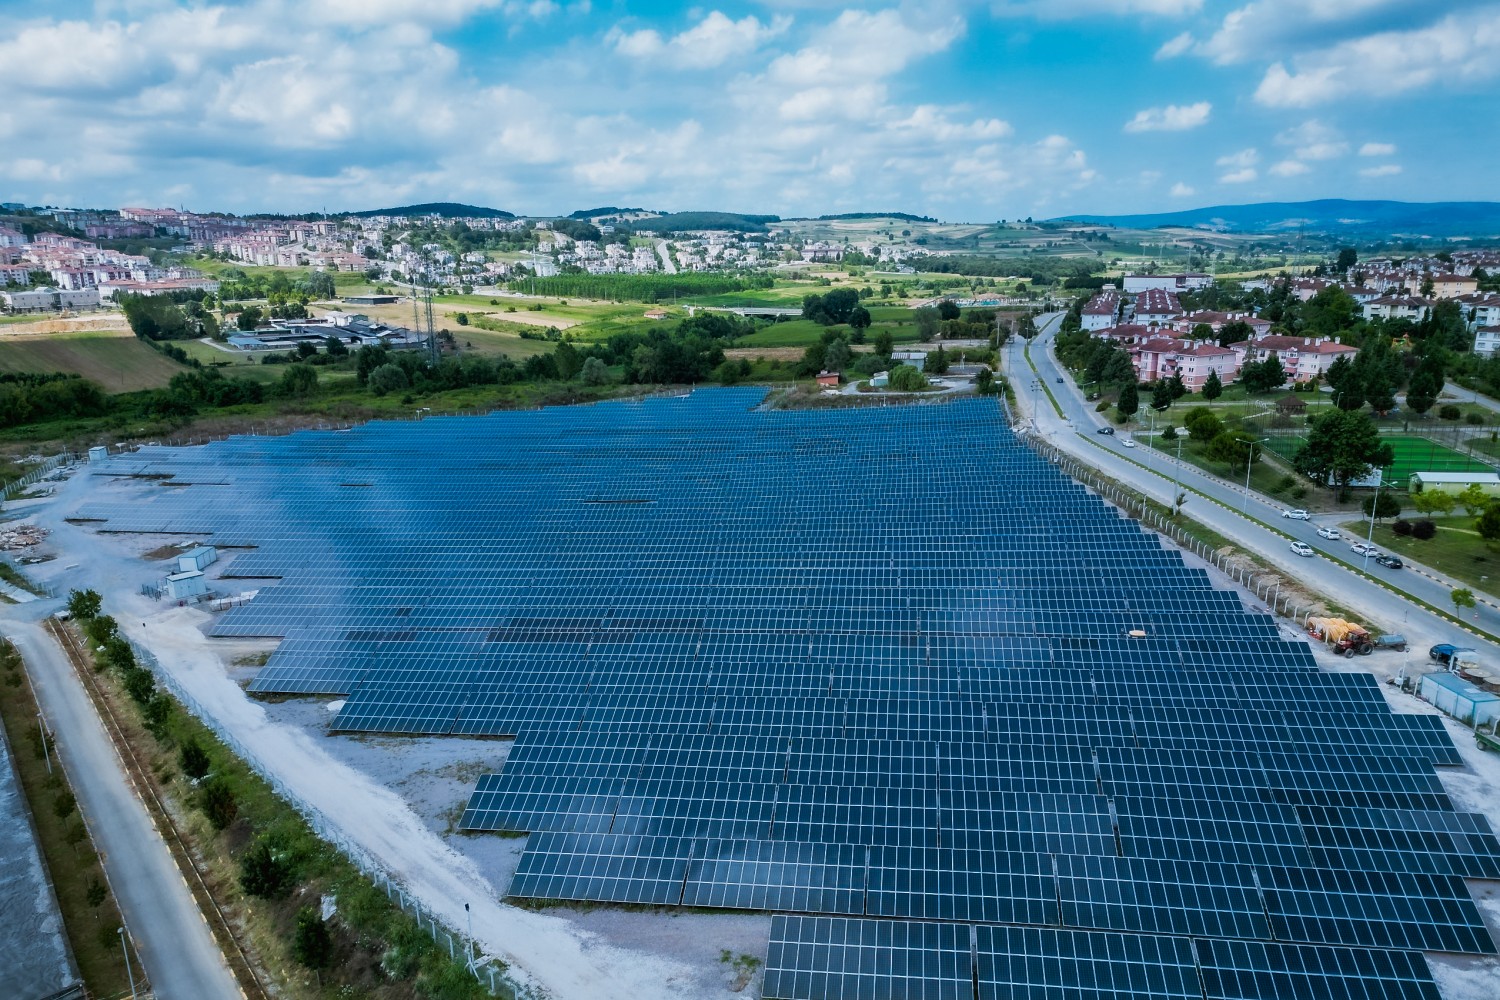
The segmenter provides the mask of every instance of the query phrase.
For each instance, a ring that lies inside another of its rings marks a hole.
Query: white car
[[[1287,509],[1282,511],[1283,518],[1287,518],[1306,521],[1309,520],[1309,512],[1303,509]]]
[[[1305,557],[1310,557],[1314,555],[1314,550],[1304,542],[1294,541],[1290,545],[1290,549],[1294,554]]]
[[[1316,533],[1323,538],[1331,540],[1337,540],[1342,537],[1340,532],[1335,528],[1325,526],[1318,528]]]
[[[1136,447],[1136,443],[1134,441],[1129,439],[1126,439],[1121,442],[1124,448],[1132,449]]]
[[[1379,555],[1378,549],[1372,545],[1365,542],[1354,542],[1351,547],[1355,554],[1363,556],[1367,555],[1373,557]]]

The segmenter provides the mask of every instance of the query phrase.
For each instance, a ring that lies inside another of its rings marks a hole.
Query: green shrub
[[[207,781],[201,786],[199,800],[200,807],[216,831],[223,831],[234,822],[238,814],[238,805],[233,792],[225,781],[218,777]]]

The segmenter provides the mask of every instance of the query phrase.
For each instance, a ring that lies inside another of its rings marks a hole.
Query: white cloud
[[[1216,161],[1216,165],[1223,167],[1234,167],[1243,169],[1255,165],[1259,160],[1258,151],[1252,147],[1219,157]]]
[[[1389,24],[1423,5],[1412,5],[1406,0],[1255,0],[1227,13],[1217,30],[1193,49],[1196,53],[1222,65],[1260,60],[1268,53],[1322,47],[1330,42],[1366,33],[1371,23]]]
[[[607,37],[621,54],[640,59],[662,59],[667,66],[700,69],[718,66],[733,58],[753,52],[765,42],[785,32],[791,23],[790,17],[780,16],[763,25],[755,16],[747,16],[736,22],[716,9],[706,15],[699,23],[668,40],[651,28],[626,33],[617,27]]]
[[[844,86],[851,80],[866,80],[895,74],[917,59],[945,50],[966,31],[966,24],[959,18],[941,20],[925,26],[907,22],[899,11],[889,9],[874,13],[846,9],[834,22],[818,33],[814,43],[796,52],[780,56],[771,63],[767,75],[771,82],[785,86]]]
[[[1232,184],[1246,183],[1256,180],[1258,175],[1255,168],[1244,168],[1224,174],[1220,178],[1221,183]]]
[[[1311,169],[1304,163],[1295,159],[1286,159],[1273,165],[1267,170],[1270,174],[1280,177],[1287,178],[1308,173]]]
[[[1182,55],[1193,47],[1195,40],[1191,32],[1185,31],[1164,43],[1155,53],[1155,59],[1160,60],[1170,59]]]
[[[1199,127],[1207,123],[1211,114],[1212,105],[1207,101],[1186,105],[1170,105],[1145,109],[1138,112],[1124,127],[1126,132],[1169,131],[1184,131]]]
[[[1169,192],[1171,197],[1178,198],[1190,197],[1197,193],[1195,189],[1185,183],[1179,181],[1173,185]]]
[[[1298,159],[1319,161],[1337,158],[1347,154],[1349,146],[1337,130],[1316,119],[1312,119],[1277,135],[1276,142],[1281,145],[1295,147],[1295,154]]]
[[[1394,164],[1386,164],[1372,167],[1364,168],[1359,171],[1360,175],[1367,178],[1375,178],[1398,175],[1402,172],[1402,166]]]
[[[998,16],[1025,16],[1057,20],[1083,17],[1147,15],[1177,17],[1195,13],[1203,7],[1203,0],[994,0],[991,9]]]
[[[1397,146],[1391,143],[1373,142],[1366,142],[1359,148],[1359,155],[1363,157],[1377,157],[1394,155],[1397,151]]]
[[[1407,92],[1436,84],[1467,85],[1489,80],[1500,72],[1500,7],[1490,7],[1451,15],[1426,27],[1402,31],[1388,31],[1346,41],[1271,64],[1254,94],[1259,103],[1273,107],[1308,107],[1355,95],[1365,100]]]

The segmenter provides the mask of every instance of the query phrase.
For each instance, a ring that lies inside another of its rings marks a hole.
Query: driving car
[[[1379,554],[1374,557],[1376,562],[1382,566],[1393,569],[1403,568],[1404,564],[1399,558],[1394,555],[1388,554]]]
[[[1103,435],[1112,435],[1116,432],[1113,427],[1106,426],[1098,428],[1097,433]]]
[[[1310,557],[1314,555],[1314,550],[1304,542],[1294,541],[1290,545],[1290,549],[1294,554],[1305,557]]]
[[[1303,509],[1284,509],[1282,513],[1283,518],[1295,519],[1304,521],[1309,519],[1309,512]]]
[[[1354,553],[1362,556],[1367,555],[1373,557],[1380,554],[1377,548],[1372,545],[1361,541],[1352,543],[1351,548]]]
[[[1129,439],[1125,439],[1122,443],[1124,448],[1135,448],[1136,444],[1133,440]]]
[[[1324,526],[1318,528],[1316,532],[1319,537],[1331,540],[1339,540],[1342,536],[1338,529],[1331,527]]]
[[[1064,378],[1058,376],[1055,380],[1057,384],[1064,384]]]
[[[1441,643],[1431,647],[1428,654],[1430,659],[1446,664],[1451,662],[1455,656],[1466,653],[1474,653],[1474,649],[1466,647],[1460,647],[1450,643]]]

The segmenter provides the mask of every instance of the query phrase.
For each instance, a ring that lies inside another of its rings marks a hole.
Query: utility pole
[[[53,773],[50,757],[50,751],[48,747],[47,731],[42,713],[39,709],[37,715],[46,764],[49,775]]]
[[[128,979],[130,984],[130,993],[132,1000],[136,1000],[137,994],[136,986],[130,962],[129,949],[127,944],[125,928],[122,926],[117,929],[120,939],[126,967]]]

